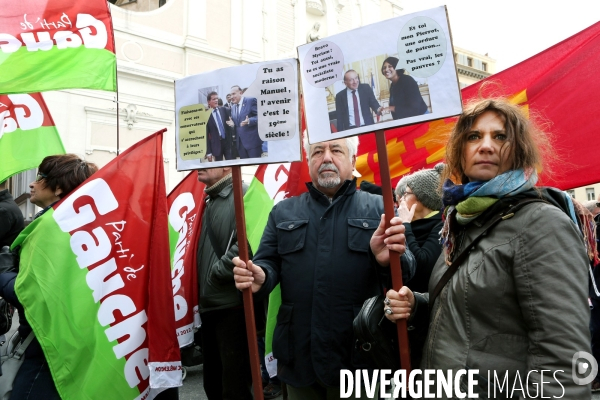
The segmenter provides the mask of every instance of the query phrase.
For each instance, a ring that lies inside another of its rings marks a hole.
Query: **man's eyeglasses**
[[[38,182],[42,180],[43,179],[47,178],[47,175],[42,173],[38,173],[36,177],[36,182]]]
[[[401,198],[405,198],[409,195],[414,195],[414,193],[413,192],[405,191],[403,195],[402,194]]]

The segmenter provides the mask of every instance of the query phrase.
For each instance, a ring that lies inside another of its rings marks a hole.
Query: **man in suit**
[[[374,95],[372,88],[367,84],[361,84],[355,70],[348,70],[344,76],[345,89],[337,93],[336,98],[336,108],[337,130],[341,131],[367,125],[375,124],[371,110],[379,115],[382,108],[377,101]]]
[[[235,129],[237,137],[237,147],[240,158],[261,158],[263,142],[258,135],[257,114],[257,102],[256,98],[247,97],[243,97],[241,88],[236,85],[231,88],[231,100],[232,104],[231,111],[231,116],[226,124]]]
[[[207,154],[206,158],[210,161],[221,161],[224,159],[228,160],[233,159],[232,154],[233,128],[225,123],[230,117],[230,112],[227,108],[218,106],[219,98],[217,93],[214,91],[208,94],[207,99],[208,105],[212,110],[211,114],[207,122]]]

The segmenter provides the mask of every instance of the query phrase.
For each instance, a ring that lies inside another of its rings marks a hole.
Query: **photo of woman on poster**
[[[391,82],[390,90],[389,106],[384,109],[382,113],[390,112],[394,120],[425,114],[428,112],[428,108],[422,97],[417,83],[413,77],[406,75],[404,69],[396,69],[399,59],[395,57],[389,57],[384,60],[381,69],[382,74]]]

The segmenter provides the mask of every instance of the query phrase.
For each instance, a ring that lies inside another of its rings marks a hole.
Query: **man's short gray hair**
[[[352,160],[352,157],[356,155],[357,153],[359,142],[359,137],[355,136],[345,138],[346,143],[349,153],[349,159]],[[306,155],[307,163],[310,159],[310,147],[306,133],[303,136],[303,142],[304,150]]]
[[[582,203],[583,206],[592,213],[595,211],[597,202],[595,200],[591,200]]]

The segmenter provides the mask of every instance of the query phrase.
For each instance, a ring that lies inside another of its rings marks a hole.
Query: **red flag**
[[[541,174],[542,183],[564,189],[581,186],[600,181],[600,169],[591,167],[597,164],[598,156],[597,146],[591,145],[597,141],[598,129],[596,106],[600,85],[597,73],[600,61],[600,22],[552,47],[512,67],[462,90],[462,98],[465,103],[478,98],[481,85],[488,81],[494,82],[493,88],[499,92],[490,95],[501,95],[522,106],[531,114],[536,114],[552,123],[547,128],[552,136],[555,154],[562,163],[549,163],[553,174]],[[423,168],[430,168],[443,160],[447,135],[453,127],[455,118],[450,118],[386,131],[391,174],[395,183],[402,175]],[[373,134],[362,135],[356,169],[363,175],[362,179],[380,184],[379,166],[377,160],[375,138]]]
[[[179,348],[175,332],[175,318],[169,261],[167,204],[162,152],[162,130],[135,144],[109,163],[28,227],[17,239],[22,243],[21,271],[15,287],[31,324],[43,348],[59,392],[63,398],[94,398],[100,389],[106,398],[153,398],[157,392],[149,389],[180,386],[182,377]]]
[[[177,185],[167,197],[169,212],[169,237],[171,253],[171,270],[173,295],[175,307],[175,322],[179,346],[183,347],[193,342],[194,338],[193,329],[200,327],[200,318],[198,304],[197,258],[196,247],[201,229],[202,217],[204,211],[206,195],[204,191],[205,185],[197,180],[197,171],[192,171]]]
[[[46,156],[66,153],[53,120],[40,92],[28,94],[0,95],[0,161],[0,182],[17,173],[37,167]]]

